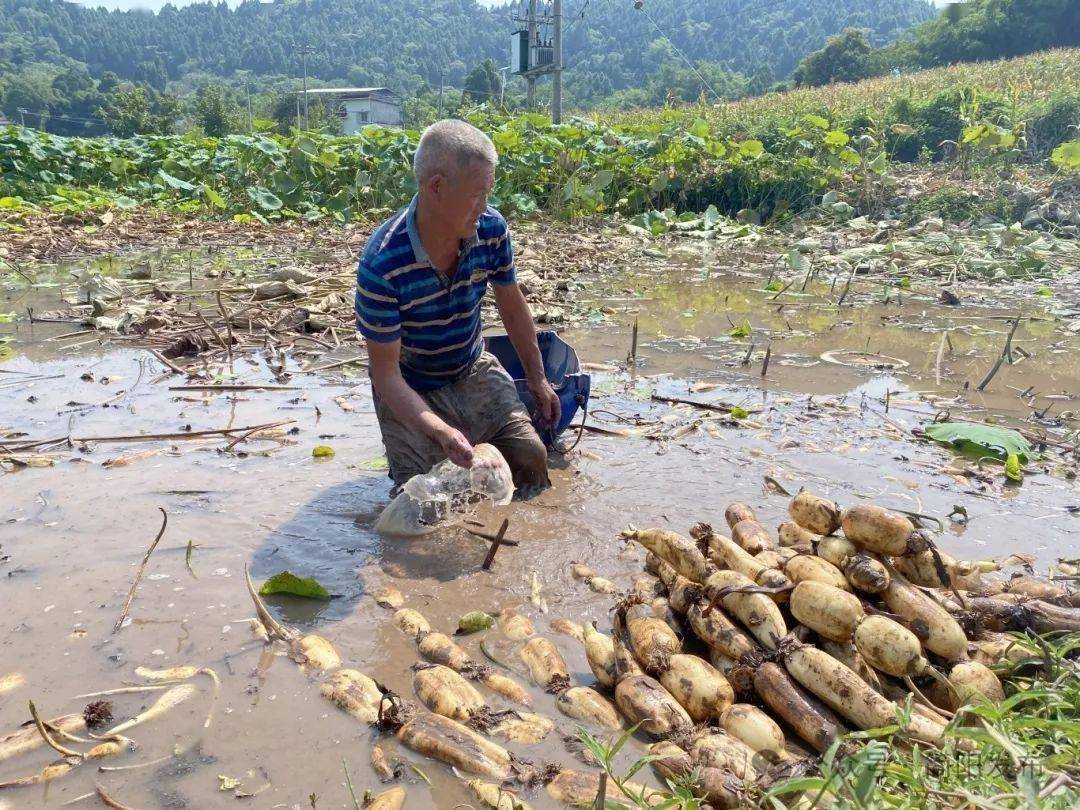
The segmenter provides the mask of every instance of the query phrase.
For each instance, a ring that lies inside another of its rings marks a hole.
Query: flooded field
[[[603,317],[572,319],[561,332],[595,372],[589,426],[575,452],[553,457],[552,489],[531,500],[477,512],[488,533],[506,517],[515,546],[500,548],[491,571],[479,570],[489,544],[459,525],[413,542],[381,538],[370,529],[391,491],[362,359],[350,335],[324,335],[320,358],[300,354],[305,344],[238,346],[231,367],[219,357],[195,383],[170,371],[133,336],[108,336],[72,322],[30,322],[24,313],[57,310],[66,273],[86,262],[39,270],[36,288],[13,278],[0,299],[0,311],[17,315],[0,329],[0,434],[8,446],[32,444],[0,479],[0,675],[20,673],[24,683],[0,695],[0,735],[27,720],[27,700],[48,718],[82,710],[91,693],[137,683],[136,667],[209,666],[222,681],[215,701],[209,677],[196,677],[197,694],[165,716],[130,731],[139,747],[103,763],[88,762],[50,784],[0,792],[0,807],[59,807],[101,788],[126,807],[159,808],[248,806],[351,808],[346,772],[358,794],[382,787],[368,760],[377,734],[320,698],[317,682],[277,649],[254,638],[244,568],[259,582],[284,569],[319,580],[333,595],[329,601],[268,597],[277,619],[329,639],[345,661],[411,701],[416,648],[372,597],[391,584],[440,631],[451,633],[465,611],[517,608],[558,645],[577,685],[594,681],[579,642],[549,630],[557,618],[609,628],[611,600],[570,577],[571,562],[582,561],[624,590],[642,569],[643,551],[617,537],[628,524],[686,530],[698,520],[720,525],[728,502],[747,501],[769,527],[784,519],[788,492],[806,486],[848,504],[863,498],[943,519],[942,548],[972,560],[1032,553],[1043,567],[1080,549],[1080,489],[1075,478],[1080,380],[1080,289],[1075,275],[963,286],[963,306],[942,304],[938,284],[916,278],[904,287],[857,279],[840,307],[844,280],[810,278],[784,290],[770,289],[772,277],[739,264],[715,244],[687,242],[661,249],[641,246],[576,275],[566,296]],[[1028,464],[1022,485],[1006,481],[1000,462],[962,458],[917,436],[919,428],[945,412],[953,419],[992,419],[1045,439],[1045,456]],[[409,752],[388,735],[381,742],[392,761],[400,759],[412,806],[450,808],[479,803],[449,768]],[[506,744],[523,759],[586,769],[563,741],[577,729],[537,687],[533,707],[556,725],[541,744]],[[56,757],[43,749],[0,764],[0,781],[31,775]],[[161,525],[161,509],[169,518],[121,630],[113,631],[140,563]],[[157,699],[154,692],[113,695],[113,715],[125,720]],[[255,252],[231,249],[220,262],[232,269],[250,260],[253,278],[267,271]],[[98,271],[123,275],[148,257],[123,253]],[[1016,354],[978,391],[1020,316],[1010,342]],[[479,647],[483,632],[458,641],[479,662],[493,664]],[[522,795],[535,807],[555,806],[540,788]],[[646,750],[644,736],[621,754],[627,765]],[[169,278],[183,286],[183,258],[170,264]],[[190,288],[234,285],[195,277]],[[316,445],[333,447],[332,458],[312,458]],[[212,311],[206,300],[192,300],[189,313]],[[631,324],[639,331],[632,364]]]

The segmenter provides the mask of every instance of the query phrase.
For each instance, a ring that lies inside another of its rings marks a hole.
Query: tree
[[[72,97],[78,93],[95,89],[95,83],[86,71],[80,67],[72,67],[58,73],[53,80],[52,87],[58,96],[68,98]]]
[[[839,35],[828,39],[825,47],[806,56],[794,71],[793,78],[799,86],[816,86],[839,82],[857,81],[873,75],[872,46],[862,29],[848,28]]]
[[[46,65],[35,65],[34,69],[25,71],[6,80],[6,88],[4,94],[2,110],[8,119],[14,121],[21,121],[19,109],[27,110],[27,125],[44,128],[44,121],[51,106],[56,100],[52,71]]]
[[[403,104],[403,116],[407,127],[414,128],[423,128],[439,119],[440,113],[438,106],[439,100],[439,90],[422,83],[414,95],[405,98]],[[445,118],[447,113],[461,107],[464,94],[447,87],[443,94],[443,103],[442,114]]]
[[[216,82],[199,86],[195,97],[193,112],[196,124],[202,128],[205,134],[215,137],[222,137],[236,130],[240,115],[239,107],[225,87]]]
[[[294,92],[284,89],[277,92],[269,102],[269,115],[278,125],[278,133],[285,135],[289,134],[292,128],[298,125],[298,108],[297,103],[298,95]]]
[[[748,95],[760,95],[768,92],[775,82],[775,77],[773,71],[766,65],[760,65],[751,75],[747,88]]]
[[[94,81],[81,66],[68,68],[57,73],[52,82],[54,99],[50,106],[51,117],[49,131],[65,135],[95,135],[102,134],[103,126],[97,112],[105,100]]]
[[[98,84],[98,91],[103,94],[108,94],[114,91],[120,85],[120,80],[116,73],[112,71],[106,70],[102,74]]]
[[[475,103],[488,103],[495,105],[500,96],[501,82],[495,62],[490,58],[485,60],[479,65],[466,77],[464,85],[464,94]]]
[[[162,134],[170,134],[174,131],[176,123],[182,113],[182,106],[180,98],[175,93],[162,93],[156,97],[152,112],[151,124],[153,133]]]
[[[165,89],[167,82],[167,74],[165,65],[159,56],[151,60],[145,60],[137,66],[132,76],[134,80],[148,85],[159,93]]]
[[[178,97],[169,93],[153,96],[152,91],[142,85],[120,85],[108,98],[107,104],[100,112],[110,132],[119,137],[131,137],[141,134],[168,134],[172,132],[181,108]]]
[[[261,91],[273,92],[275,76],[299,77],[301,69],[297,40],[318,43],[318,51],[308,57],[309,74],[322,82],[388,86],[408,98],[424,80],[437,88],[440,80],[460,91],[473,68],[488,59],[505,65],[506,29],[504,11],[473,0],[404,0],[379,4],[366,0],[277,0],[273,2],[204,2],[166,5],[158,14],[106,11],[97,0],[77,3],[51,0],[0,0],[0,74],[5,80],[41,61],[62,69],[79,62],[95,78],[110,70],[120,78],[164,91],[167,80],[195,90],[193,74],[203,73],[229,85],[235,70],[249,70],[265,78]],[[879,45],[935,15],[927,0],[816,0],[804,3],[745,0],[648,0],[647,16],[625,1],[589,5],[585,24],[565,24],[565,51],[573,61],[565,77],[567,91],[573,78],[598,77],[599,82],[578,81],[569,95],[572,104],[589,105],[618,90],[637,88],[673,58],[707,62],[751,76],[765,62],[777,80],[788,76],[801,58],[849,25],[869,28],[871,41]],[[1045,30],[1059,40],[1077,36],[1080,25],[1069,26],[1070,17],[1047,18],[1042,9],[1079,5],[1076,0],[970,0],[969,5],[984,5],[1010,22],[998,25],[984,49],[996,48],[1001,37],[1009,37],[1009,47],[1024,47],[1029,33],[1037,34],[1031,48],[1043,47]],[[490,100],[502,89],[487,70],[471,89],[473,101]],[[1037,16],[1043,25],[1029,28],[1023,21]]]
[[[910,36],[882,49],[878,59],[886,69],[895,66],[919,68],[948,64],[959,61],[972,61],[1016,56],[1046,48],[1080,45],[1080,3],[1075,0],[970,0],[962,5],[951,5],[946,13],[913,29]]]
[[[119,86],[110,96],[107,105],[102,111],[103,116],[110,133],[119,137],[128,137],[152,131],[152,120],[151,103],[143,86]]]
[[[652,104],[659,105],[670,101],[688,103],[696,101],[703,96],[711,102],[736,99],[746,94],[746,79],[741,74],[731,73],[718,64],[698,61],[693,71],[679,59],[672,59],[660,65],[657,71],[646,78],[646,89]],[[720,99],[714,98],[714,94],[719,95]]]

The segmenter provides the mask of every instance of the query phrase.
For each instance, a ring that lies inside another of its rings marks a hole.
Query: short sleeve
[[[489,279],[492,284],[502,286],[514,284],[516,280],[512,242],[509,230],[504,220],[499,219],[502,229],[493,248],[492,270],[489,275]]]
[[[355,303],[357,326],[360,333],[367,339],[377,342],[391,342],[401,338],[399,299],[395,287],[380,274],[374,271],[366,260],[362,257],[358,267]]]

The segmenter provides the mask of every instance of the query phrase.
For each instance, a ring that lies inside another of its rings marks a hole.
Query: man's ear
[[[427,186],[430,193],[436,196],[440,195],[447,185],[447,181],[445,176],[441,174],[434,174],[428,181]]]

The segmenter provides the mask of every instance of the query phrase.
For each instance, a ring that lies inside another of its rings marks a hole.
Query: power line
[[[106,123],[105,119],[90,119],[79,117],[67,116],[56,114],[48,114],[48,120],[61,120],[79,123],[94,124],[99,124],[103,125]]]
[[[587,56],[591,56],[584,47],[578,51],[575,58],[569,61],[564,67],[564,71],[568,71],[582,61]],[[580,21],[585,19],[585,11],[590,4],[590,0],[586,0],[579,13],[575,17],[567,30]],[[609,0],[598,0],[598,2],[609,2]]]
[[[78,123],[105,125],[107,119],[101,118],[92,119],[74,116],[67,116],[55,113],[52,113],[47,110],[35,111],[24,108],[18,108],[16,111],[23,115],[33,115],[39,117],[39,128],[43,120],[60,120]]]
[[[585,19],[585,12],[590,3],[590,0],[586,0],[577,13],[572,16],[571,21],[564,32],[564,35],[568,33],[578,22]]]
[[[717,100],[723,102],[724,98],[714,89],[691,61],[658,24],[652,16],[644,6],[644,0],[635,0],[634,5],[635,9],[643,12],[650,21],[657,31],[671,46],[700,80],[704,86],[715,96]]]

